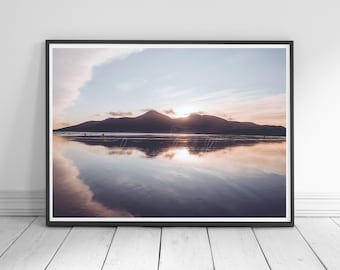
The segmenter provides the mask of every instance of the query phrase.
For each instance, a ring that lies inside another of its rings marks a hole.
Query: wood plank
[[[207,270],[212,270],[214,269],[208,236],[206,228],[163,228],[161,246],[160,262],[159,269],[162,270],[180,270],[184,269]]]
[[[103,270],[113,269],[122,270],[156,270],[158,266],[159,252],[161,229],[159,228],[126,227],[118,227],[113,239],[112,244],[104,264]]]
[[[296,218],[295,223],[298,229],[314,251],[323,263],[328,269],[339,269],[340,265],[340,228],[334,221],[329,218]]]
[[[71,228],[50,228],[45,226],[45,217],[38,217],[31,225],[15,242],[4,254],[0,259],[0,269],[10,270],[15,269],[21,270],[28,269],[44,269],[57,250]]]
[[[215,268],[216,270],[231,269],[259,269],[257,270],[266,269],[270,269],[264,257],[251,228],[209,228],[208,230],[211,246]]]
[[[3,254],[10,245],[15,241],[32,222],[35,218],[36,217],[0,217],[0,256],[4,255]]]
[[[294,228],[258,228],[254,229],[255,234],[271,268],[274,269],[281,269],[286,270],[290,269],[294,270],[299,269],[306,269],[310,270],[317,269],[325,269],[321,263],[297,230],[298,229]]]
[[[332,218],[331,218],[340,228],[340,217],[334,217]]]
[[[92,270],[101,269],[102,266],[107,253],[109,249],[115,228],[96,228],[79,227],[71,229],[72,230],[64,242],[47,268],[48,269],[71,269],[75,270],[80,269],[90,269]]]

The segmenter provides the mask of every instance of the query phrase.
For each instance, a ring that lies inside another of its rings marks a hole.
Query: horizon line
[[[134,116],[123,116],[113,117],[115,116],[105,118],[101,120],[88,120],[73,124],[67,125],[63,126],[65,127],[55,128],[51,129],[54,131],[66,128],[93,121],[94,122],[101,122],[110,119],[120,119],[127,118],[131,119],[140,117],[148,113],[153,112],[169,118],[173,120],[187,118],[193,115],[208,116],[212,116],[229,122],[250,123],[251,123],[262,126],[270,126],[281,127],[286,128],[286,126],[281,125],[263,124],[259,124],[255,122],[249,121],[240,121],[233,119],[225,119],[224,117],[218,116],[212,114],[208,114],[197,112],[190,113],[189,115],[185,116],[178,117],[174,117],[168,116],[170,115],[166,113],[162,113],[157,110],[153,109],[150,109],[138,115]]]

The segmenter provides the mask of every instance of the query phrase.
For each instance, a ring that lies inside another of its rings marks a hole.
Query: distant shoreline
[[[149,132],[97,132],[91,131],[87,132],[71,131],[53,131],[53,135],[60,135],[66,137],[107,137],[105,138],[114,137],[137,137],[141,136],[150,137],[208,137],[223,138],[227,138],[231,139],[236,137],[240,138],[257,139],[273,139],[286,138],[286,136],[278,135],[269,135],[247,134],[227,134],[205,133],[171,133],[153,132],[155,133]]]
[[[108,137],[109,136],[124,136],[129,135],[136,136],[140,135],[149,136],[177,136],[214,136],[219,137],[224,136],[222,137],[243,136],[249,136],[262,138],[265,137],[271,138],[269,137],[282,137],[286,138],[286,135],[272,135],[252,134],[248,134],[226,133],[197,133],[175,132],[171,133],[167,132],[124,132],[90,131],[67,131],[53,130],[53,135],[76,136],[80,137],[93,136],[104,136]]]

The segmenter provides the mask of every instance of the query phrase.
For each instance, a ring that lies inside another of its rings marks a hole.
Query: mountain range
[[[286,128],[282,126],[260,125],[250,122],[242,122],[225,120],[225,119],[210,115],[192,114],[187,117],[177,118],[172,118],[153,110],[151,110],[137,117],[108,118],[101,121],[89,121],[76,125],[70,126],[55,130],[54,131],[94,132],[129,132],[152,133],[182,133],[205,134],[224,134],[247,135],[286,136]]]

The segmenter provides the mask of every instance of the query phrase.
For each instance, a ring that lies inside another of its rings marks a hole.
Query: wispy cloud
[[[229,114],[222,112],[216,112],[215,115],[221,117],[225,118],[225,119],[230,121],[233,120],[234,120]]]
[[[134,114],[131,112],[122,112],[120,111],[116,112],[112,111],[107,113],[109,114],[109,115],[113,117],[118,117],[127,116],[131,116]]]
[[[221,90],[211,91],[211,92],[206,94],[200,95],[191,99],[191,102],[206,102],[214,100],[217,100],[221,98],[224,98],[231,95],[239,94],[240,91],[239,91],[235,89],[223,89]]]
[[[198,111],[193,113],[198,114],[202,115],[207,113],[204,111]]]
[[[232,119],[238,121],[254,122],[258,124],[279,125],[286,126],[286,99],[285,94],[280,94],[263,97],[253,98],[247,97],[241,98],[235,97],[231,97],[212,104],[215,108],[219,108],[219,113],[215,114],[228,120]]]
[[[168,110],[163,110],[164,113],[170,115],[175,115],[175,111],[172,109],[166,109]]]
[[[147,112],[155,109],[151,108],[144,108],[139,111],[143,112]]]

